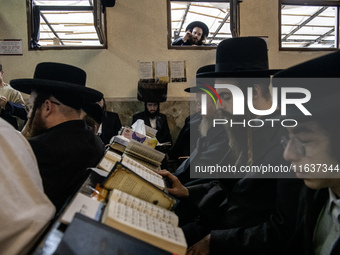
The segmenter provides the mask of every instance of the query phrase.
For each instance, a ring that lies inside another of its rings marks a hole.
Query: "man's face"
[[[148,112],[153,115],[154,114],[155,114],[158,108],[158,104],[157,103],[149,102],[146,104]]]
[[[217,106],[217,111],[219,118],[224,118],[228,120],[230,120],[233,116],[233,99],[232,94],[230,90],[225,88],[217,88],[216,90],[220,97],[222,102],[222,106],[218,101]]]
[[[203,30],[199,27],[195,27],[194,29],[193,27],[192,33],[192,37],[191,39],[194,44],[198,44],[198,43],[201,39],[203,35]]]
[[[330,171],[330,167],[334,168],[338,165],[338,161],[330,155],[330,139],[329,137],[316,121],[301,122],[295,127],[287,128],[288,134],[289,136],[284,153],[284,158],[292,163],[292,169],[294,169],[298,178],[302,178],[308,188],[316,189],[339,186],[340,171]]]

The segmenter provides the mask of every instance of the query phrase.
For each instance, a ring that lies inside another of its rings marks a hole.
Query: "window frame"
[[[107,49],[107,38],[106,19],[105,8],[102,4],[102,0],[93,0],[93,7],[87,6],[82,7],[78,8],[73,8],[71,6],[69,10],[81,9],[88,10],[93,10],[94,20],[94,26],[98,36],[99,40],[102,45],[90,46],[89,45],[85,46],[60,45],[46,46],[41,46],[39,49],[31,47],[32,34],[34,29],[33,18],[33,0],[26,0],[27,18],[28,43],[28,51],[43,50],[69,50],[80,49],[78,50],[87,49]],[[53,9],[58,9],[68,10],[62,6],[60,7],[53,7]],[[41,5],[42,9],[47,9],[48,7],[42,7]]]
[[[232,37],[238,37],[240,33],[240,25],[239,27],[240,22],[239,15],[240,11],[239,4],[243,1],[237,0],[167,0],[167,39],[168,49],[185,50],[210,50],[218,48],[215,46],[193,47],[189,45],[176,46],[172,46],[172,37],[171,6],[171,2],[191,2],[195,3],[200,2],[222,2],[229,3],[230,5],[230,28],[232,35]]]
[[[339,50],[340,46],[339,34],[340,34],[339,26],[340,12],[340,0],[327,1],[317,0],[279,0],[278,10],[279,28],[278,40],[279,42],[279,51],[335,51]],[[282,47],[282,19],[281,15],[282,5],[287,5],[308,6],[335,6],[337,7],[337,11],[336,30],[335,39],[337,47],[331,48],[317,48],[309,47],[311,48],[291,47]]]

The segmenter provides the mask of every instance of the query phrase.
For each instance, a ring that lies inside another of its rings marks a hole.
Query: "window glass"
[[[281,8],[281,49],[291,48],[302,49],[338,49],[338,6],[333,6],[291,5],[282,3]]]
[[[210,44],[217,46],[219,42],[227,38],[231,38],[232,36],[230,28],[230,18],[231,14],[229,1],[219,1],[214,2],[206,1],[199,2],[187,1],[170,1],[170,24],[171,30],[169,33],[171,36],[170,42],[176,39],[185,35],[185,30],[188,24],[194,21],[200,21],[204,23],[208,26],[209,30],[209,34],[205,43]]]
[[[51,47],[55,47],[59,46],[63,47],[82,47],[105,46],[106,43],[105,38],[102,38],[105,33],[101,29],[105,30],[103,19],[104,13],[99,0],[90,1],[88,0],[65,0],[61,1],[45,0],[32,0],[30,4],[30,20],[31,48]]]

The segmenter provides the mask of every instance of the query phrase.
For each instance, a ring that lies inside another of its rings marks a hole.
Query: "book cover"
[[[91,255],[95,254],[106,255],[146,255],[144,254],[153,255],[170,255],[172,254],[133,237],[89,218],[83,215],[77,213],[66,230],[61,241],[54,254],[57,255]]]
[[[169,210],[173,210],[179,201],[173,197],[156,186],[149,181],[145,179],[128,168],[117,162],[114,167],[103,182],[102,186],[108,190],[117,189],[136,197]]]

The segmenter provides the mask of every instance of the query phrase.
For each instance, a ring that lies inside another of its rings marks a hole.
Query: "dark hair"
[[[0,64],[0,71],[2,71],[2,64]]]
[[[203,44],[205,41],[207,37],[206,36],[204,33],[202,33],[201,39],[197,42],[197,45],[203,45]],[[191,34],[194,28],[188,30],[191,32]],[[203,29],[204,28],[198,27],[201,28],[202,30],[203,31]],[[197,27],[199,26],[195,26]]]
[[[36,112],[36,110],[40,108],[44,102],[52,96],[50,93],[41,92],[37,92],[37,96],[34,101],[33,104],[33,106],[31,116],[30,118],[33,120],[35,116]],[[30,122],[30,124],[31,126],[33,122]]]

